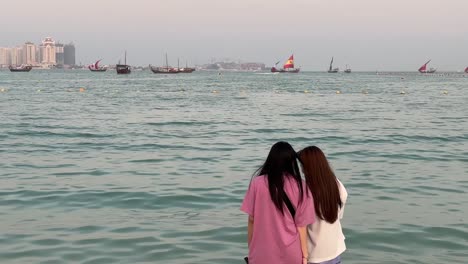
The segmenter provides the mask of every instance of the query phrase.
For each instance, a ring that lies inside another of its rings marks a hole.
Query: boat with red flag
[[[436,69],[435,68],[431,68],[427,69],[427,65],[429,64],[431,60],[428,61],[419,68],[418,71],[421,73],[435,73],[436,71]]]
[[[278,62],[276,63],[274,67],[271,68],[271,72],[274,73],[278,72],[279,73],[299,73],[300,69],[301,68],[295,68],[294,65],[294,58],[292,54],[283,66],[282,70],[275,67],[280,63]]]
[[[95,62],[95,63],[88,66],[88,69],[93,72],[103,72],[107,71],[108,66],[99,66],[99,61],[100,63],[101,59]]]

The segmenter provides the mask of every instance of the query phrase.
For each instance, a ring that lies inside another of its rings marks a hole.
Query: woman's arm
[[[303,226],[305,227],[297,227],[298,232],[299,232],[301,247],[303,260],[302,261],[303,263],[307,263],[308,255],[307,236],[307,226]]]
[[[253,217],[249,215],[248,220],[248,243],[249,247],[252,239],[253,231],[254,218]]]

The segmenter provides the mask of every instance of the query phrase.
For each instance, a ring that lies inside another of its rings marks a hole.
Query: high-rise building
[[[0,47],[0,67],[10,65],[10,48]]]
[[[36,55],[36,47],[33,43],[29,42],[26,42],[23,47],[23,63],[31,65],[35,65],[37,64]]]
[[[73,43],[68,44],[64,45],[64,64],[72,66],[76,64],[75,61],[75,47]]]
[[[47,37],[43,42],[42,40],[42,45],[40,46],[41,52],[41,63],[44,65],[51,66],[56,65],[56,53],[55,42],[51,37]]]
[[[40,46],[36,46],[36,60],[37,64],[41,64],[42,54],[42,50]]]
[[[57,66],[63,66],[65,64],[64,61],[64,45],[59,43],[58,43],[55,45],[56,49],[56,62]]]
[[[21,47],[15,47],[10,49],[10,63],[8,64],[16,65],[20,65],[24,63],[23,60],[23,48]]]

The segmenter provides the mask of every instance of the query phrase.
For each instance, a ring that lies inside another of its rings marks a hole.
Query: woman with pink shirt
[[[307,225],[314,223],[315,217],[313,199],[305,183],[301,178],[297,161],[297,154],[288,142],[279,142],[273,145],[265,162],[255,174],[251,182],[240,209],[248,214],[248,243],[249,251],[248,264],[302,264],[307,263],[308,256],[307,241]]]
[[[347,198],[347,192],[343,184],[337,179],[330,166],[323,152],[317,146],[312,146],[301,150],[298,154],[306,180],[307,185],[314,197],[314,205],[316,217],[316,222],[308,226],[308,262],[312,264],[341,264],[341,259],[340,255],[346,250],[345,239],[342,230],[340,220],[343,216],[344,208]]]

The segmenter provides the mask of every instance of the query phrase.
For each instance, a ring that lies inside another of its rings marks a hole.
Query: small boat
[[[334,58],[332,57],[329,67],[329,68],[327,72],[330,73],[337,73],[339,72],[339,68],[333,68],[333,62]]]
[[[95,63],[88,66],[88,69],[93,72],[103,72],[107,71],[107,66],[99,66],[99,62],[102,60],[99,60],[95,62]]]
[[[32,67],[31,65],[23,65],[25,64],[18,66],[14,66],[10,65],[9,68],[10,71],[13,72],[27,72],[31,71]]]
[[[351,69],[347,66],[349,65],[346,65],[346,69],[343,71],[346,73],[351,73]]]
[[[300,69],[301,68],[294,68],[294,59],[293,55],[291,55],[284,65],[282,69],[278,69],[275,67],[279,64],[279,60],[276,64],[275,62],[275,66],[271,68],[271,72],[274,73],[278,72],[279,73],[299,73]]]
[[[116,66],[116,70],[117,74],[130,74],[131,72],[131,68],[130,66],[126,64],[126,50],[125,52],[125,59],[124,64],[120,64],[120,61]]]
[[[466,73],[468,73],[468,67],[466,67],[464,71]]]
[[[153,73],[158,74],[176,74],[181,72],[178,66],[177,68],[169,66],[168,63],[167,52],[166,55],[166,66],[160,67],[155,67],[151,65],[149,65],[150,68]]]
[[[430,60],[428,61],[417,70],[421,73],[435,73],[436,71],[436,69],[434,68],[429,68],[431,69],[427,70],[427,64],[432,60]]]

